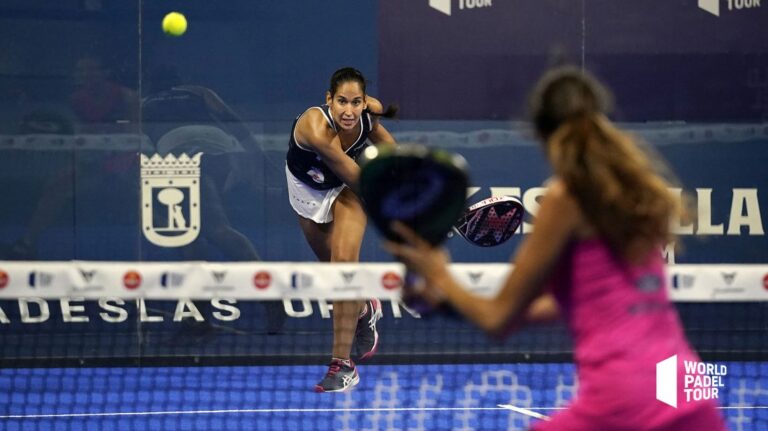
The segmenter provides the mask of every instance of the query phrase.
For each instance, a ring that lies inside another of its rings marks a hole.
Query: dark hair
[[[364,96],[366,93],[366,79],[360,71],[351,67],[345,67],[335,71],[331,77],[330,82],[329,92],[331,96],[334,96],[340,85],[346,82],[357,82],[360,86]],[[388,105],[383,113],[368,111],[372,115],[387,118],[394,118],[398,110],[398,107],[394,105]]]
[[[612,94],[590,74],[573,66],[562,66],[551,70],[542,77],[535,88],[530,99],[530,110],[532,119],[537,132],[542,139],[546,140],[566,121],[594,114],[607,114],[612,104]]]
[[[612,99],[609,93],[592,75],[572,67],[560,67],[545,74],[536,86],[531,99],[531,106],[533,121],[554,172],[565,184],[590,222],[616,252],[634,261],[647,256],[648,251],[662,242],[671,240],[673,236],[669,228],[669,219],[676,214],[681,214],[681,205],[667,189],[668,184],[658,172],[662,160],[640,147],[634,138],[611,123],[605,115]]]

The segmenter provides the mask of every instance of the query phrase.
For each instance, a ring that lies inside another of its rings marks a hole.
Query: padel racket
[[[482,247],[490,247],[499,245],[510,239],[519,228],[523,220],[524,208],[520,200],[511,196],[498,196],[485,199],[467,208],[453,227],[453,231],[457,233],[472,244]]]
[[[407,225],[428,242],[437,246],[445,240],[464,210],[466,193],[469,182],[466,161],[460,155],[437,149],[430,149],[424,146],[403,144],[396,147],[369,147],[362,153],[359,187],[359,195],[363,201],[368,215],[382,235],[392,241],[403,241],[391,228],[392,221],[399,221]],[[436,310],[419,295],[422,278],[407,272],[401,296],[404,304],[424,317],[437,310],[452,316],[457,313],[447,304],[443,304]]]
[[[404,144],[396,147],[383,147],[369,146],[363,153],[360,160],[361,170],[359,184],[359,194],[363,201],[367,212],[374,224],[385,238],[395,241],[403,240],[390,228],[393,221],[400,221],[411,228],[429,243],[437,245],[443,242],[464,210],[466,189],[469,184],[466,161],[460,155],[439,149],[432,149],[419,145],[411,145]]]

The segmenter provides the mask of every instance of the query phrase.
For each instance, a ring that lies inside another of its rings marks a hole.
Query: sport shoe
[[[321,382],[315,386],[315,392],[341,392],[351,388],[360,382],[359,376],[354,363],[350,360],[343,360],[335,358],[331,361],[328,372]]]
[[[376,326],[378,320],[382,318],[383,314],[380,300],[374,298],[366,303],[367,308],[366,311],[358,320],[354,342],[357,352],[359,356],[358,360],[365,360],[371,358],[376,352],[378,345],[379,338]]]

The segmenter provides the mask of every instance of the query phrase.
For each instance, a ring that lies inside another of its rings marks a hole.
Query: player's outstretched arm
[[[578,206],[560,182],[555,182],[550,188],[538,213],[534,231],[521,245],[516,256],[514,270],[510,273],[501,290],[494,298],[487,298],[476,295],[464,289],[449,273],[445,253],[439,248],[433,247],[404,225],[398,224],[396,230],[406,241],[402,244],[387,242],[385,247],[404,262],[410,270],[424,277],[428,289],[427,298],[447,300],[468,319],[487,332],[494,334],[506,333],[529,318],[528,309],[532,304],[538,308],[530,311],[548,311],[545,303],[533,303],[542,296],[546,279],[566,245],[582,222]]]

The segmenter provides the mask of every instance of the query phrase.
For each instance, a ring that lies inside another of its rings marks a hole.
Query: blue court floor
[[[576,391],[572,364],[415,365],[360,365],[361,383],[353,390],[345,393],[317,394],[311,390],[326,370],[320,366],[79,368],[0,369],[0,430],[302,430],[525,430],[540,415],[553,415]],[[768,431],[768,363],[742,362],[725,362],[728,368],[721,404],[733,431]]]

